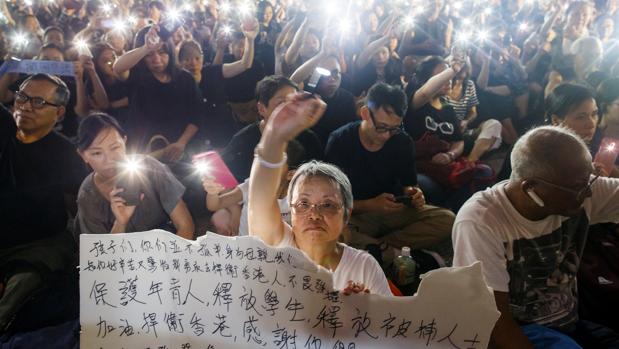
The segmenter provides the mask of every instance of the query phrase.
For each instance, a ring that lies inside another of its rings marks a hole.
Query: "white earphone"
[[[529,195],[528,196],[539,206],[544,208],[545,204],[543,200],[537,195],[533,189],[530,189],[525,192]]]

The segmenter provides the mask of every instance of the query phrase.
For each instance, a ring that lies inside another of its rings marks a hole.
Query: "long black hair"
[[[93,113],[82,119],[78,128],[76,145],[78,150],[82,152],[89,148],[102,130],[110,128],[115,129],[123,138],[127,135],[115,118],[105,113]]]
[[[168,54],[169,58],[168,64],[165,70],[173,79],[178,75],[181,70],[177,65],[175,52],[174,47],[171,38],[164,42],[163,49]],[[135,36],[133,48],[137,48],[145,45],[146,35],[152,26],[153,25],[148,25],[137,32]],[[147,67],[144,58],[135,66],[135,70],[142,76],[146,76],[146,74],[151,74]]]

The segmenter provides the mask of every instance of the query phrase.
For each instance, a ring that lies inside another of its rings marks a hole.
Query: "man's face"
[[[263,106],[260,102],[258,106],[260,114],[266,122],[277,106],[278,106],[286,101],[292,95],[298,91],[290,86],[285,86],[280,88],[275,94],[268,102],[267,106]]]
[[[330,57],[322,62],[321,67],[331,72],[331,76],[325,76],[321,77],[317,86],[317,91],[321,96],[325,97],[329,97],[333,96],[340,86],[341,82],[341,69],[339,63],[334,57]]]
[[[578,215],[581,211],[584,200],[592,195],[588,185],[591,180],[593,169],[589,161],[583,160],[583,156],[570,156],[562,157],[566,159],[557,173],[569,173],[569,176],[562,176],[558,175],[547,178],[541,178],[542,181],[537,181],[534,188],[535,192],[544,202],[546,208],[550,214],[569,217]],[[574,154],[573,150],[570,154]]]
[[[387,106],[374,109],[365,106],[362,112],[362,116],[365,122],[369,123],[370,127],[366,128],[367,132],[367,137],[375,144],[383,145],[394,135],[400,132],[400,128],[402,125],[403,119],[397,115],[393,109]]]
[[[39,56],[39,60],[62,61],[64,61],[64,57],[62,52],[54,48],[47,48],[41,50]]]
[[[31,101],[20,103],[16,101],[14,105],[13,116],[18,129],[25,133],[33,133],[47,130],[51,131],[55,125],[61,118],[64,113],[64,107],[51,106],[46,104],[40,108],[34,108]],[[39,97],[50,103],[57,104],[55,97],[56,85],[48,81],[30,81],[19,91],[30,98]]]

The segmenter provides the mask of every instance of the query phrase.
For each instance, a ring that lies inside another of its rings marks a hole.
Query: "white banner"
[[[231,238],[209,233],[195,241],[189,241],[161,230],[140,233],[80,236],[80,296],[81,348],[130,348],[201,349],[240,348],[336,349],[369,348],[438,348],[481,349],[487,347],[491,330],[499,316],[492,292],[483,282],[480,263],[464,268],[444,268],[426,274],[416,295],[412,297],[385,297],[369,294],[345,296],[333,290],[331,273],[315,265],[300,250],[271,248],[253,237]]]

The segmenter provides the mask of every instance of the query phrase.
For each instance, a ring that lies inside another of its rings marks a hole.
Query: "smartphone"
[[[136,206],[141,202],[140,197],[142,193],[141,187],[141,183],[139,174],[135,173],[124,173],[119,175],[116,183],[116,187],[125,189],[117,195],[121,197],[126,201],[126,206]]]
[[[619,153],[619,140],[607,137],[602,140],[600,147],[595,157],[594,162],[602,164],[605,170],[609,173],[614,169],[616,161],[618,157]]]
[[[159,28],[159,32],[158,34],[162,41],[167,41],[185,22],[181,19],[175,19],[169,18],[161,22]]]
[[[213,178],[226,189],[231,189],[238,186],[238,182],[218,153],[214,151],[210,151],[198,154],[197,154],[192,157],[192,162],[197,168],[201,169],[200,174],[203,176],[209,176]]]
[[[308,93],[314,94],[316,90],[316,88],[320,80],[323,76],[330,76],[331,72],[325,68],[317,67],[313,72],[309,80],[305,89]]]
[[[401,196],[396,196],[395,198],[395,202],[403,204],[408,206],[412,206],[412,197],[407,195],[403,195]]]

